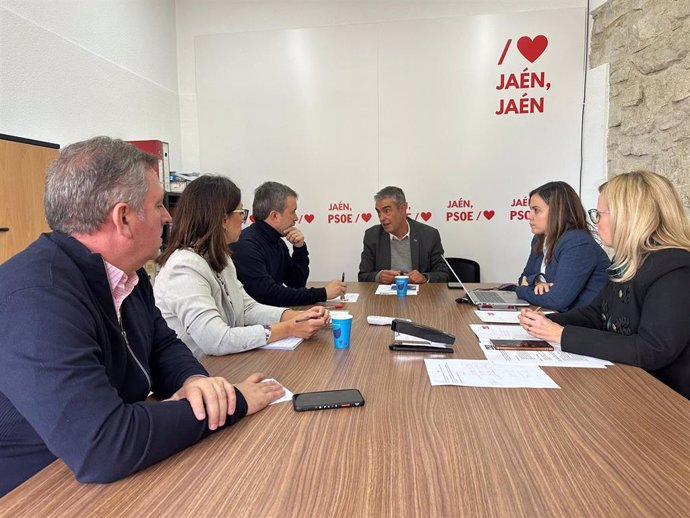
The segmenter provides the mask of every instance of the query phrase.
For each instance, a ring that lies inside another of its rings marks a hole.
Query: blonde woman
[[[589,211],[591,219],[597,226],[601,241],[615,250],[608,283],[590,305],[561,314],[545,315],[526,309],[520,317],[521,325],[533,336],[561,344],[563,350],[641,367],[690,400],[690,301],[687,296],[690,285],[690,224],[678,196],[670,182],[662,176],[648,172],[620,174],[601,186],[597,208]]]

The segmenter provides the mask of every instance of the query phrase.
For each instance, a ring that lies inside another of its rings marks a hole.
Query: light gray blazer
[[[202,256],[188,249],[174,251],[155,278],[154,289],[156,303],[168,324],[199,360],[205,355],[222,355],[241,352],[266,345],[265,332],[262,326],[279,322],[285,308],[264,305],[257,302],[248,295],[237,278],[235,267],[231,260],[221,274],[217,275]]]

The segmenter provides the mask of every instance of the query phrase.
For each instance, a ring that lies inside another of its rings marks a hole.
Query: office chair
[[[475,283],[480,282],[480,265],[475,261],[470,259],[450,257],[446,257],[447,261],[458,276],[462,282]],[[452,273],[450,280],[453,280]]]

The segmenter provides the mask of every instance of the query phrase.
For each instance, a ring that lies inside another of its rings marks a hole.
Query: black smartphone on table
[[[364,406],[365,401],[359,390],[355,389],[343,389],[337,390],[297,393],[293,395],[293,406],[296,411],[304,411],[354,407]]]
[[[543,351],[553,351],[554,349],[547,341],[541,340],[496,339],[491,339],[490,342],[496,350],[520,350]]]
[[[403,343],[398,343],[394,342],[389,345],[389,349],[393,351],[416,352],[439,353],[453,353],[455,349],[448,347],[430,346],[421,344],[419,345]]]

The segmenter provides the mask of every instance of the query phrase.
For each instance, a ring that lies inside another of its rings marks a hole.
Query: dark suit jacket
[[[626,282],[608,282],[590,305],[561,314],[549,314],[548,318],[564,327],[561,339],[562,351],[569,352],[629,364],[642,368],[690,400],[690,307],[688,303],[687,288],[690,284],[690,252],[679,249],[664,249],[649,254],[632,279]]]
[[[410,229],[410,240],[412,268],[427,276],[429,282],[448,282],[449,272],[442,258],[444,252],[438,230],[428,225],[407,218]],[[376,276],[379,271],[391,268],[390,236],[381,225],[375,225],[365,231],[358,277],[359,282],[372,282],[376,280]]]

